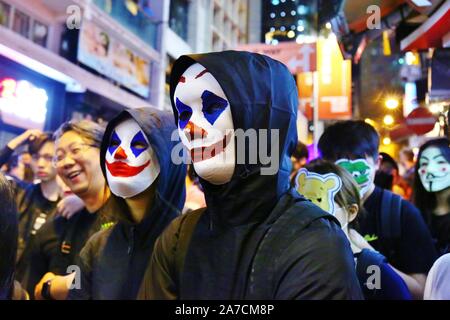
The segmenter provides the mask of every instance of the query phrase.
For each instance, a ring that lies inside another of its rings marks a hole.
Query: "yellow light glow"
[[[393,124],[395,120],[394,119],[391,115],[387,115],[383,118],[383,122],[385,125],[389,125],[388,126]]]
[[[385,105],[387,108],[392,110],[397,108],[399,105],[399,101],[395,98],[389,98],[385,101]]]
[[[327,22],[325,26],[326,28],[330,30],[332,27],[330,22]]]
[[[291,30],[291,32],[290,30],[287,34],[288,38],[294,38],[295,36],[295,32]]]
[[[383,137],[383,144],[386,145],[390,145],[391,143],[391,139],[389,137],[385,137],[384,139]]]

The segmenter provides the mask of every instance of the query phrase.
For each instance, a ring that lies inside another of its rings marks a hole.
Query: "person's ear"
[[[359,206],[356,204],[351,204],[347,209],[349,218],[348,222],[350,223],[357,217],[359,210]]]
[[[379,154],[377,158],[378,159],[374,159],[375,167],[376,170],[379,170],[380,167],[382,162],[383,156]]]

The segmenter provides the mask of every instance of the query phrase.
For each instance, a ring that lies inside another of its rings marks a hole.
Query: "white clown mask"
[[[160,167],[156,156],[145,134],[134,119],[127,119],[117,125],[111,135],[105,157],[106,165],[106,172],[108,184],[112,193],[123,198],[130,198],[146,190],[156,179],[160,172]]]
[[[419,161],[419,168],[418,172],[421,182],[427,192],[438,192],[450,187],[450,165],[438,147],[427,147],[421,154]]]
[[[235,150],[234,127],[230,106],[225,94],[216,79],[200,63],[195,63],[186,70],[181,77],[175,91],[173,99],[178,112],[178,128],[182,143],[189,151],[196,173],[205,180],[216,185],[224,184],[230,181],[235,167]]]

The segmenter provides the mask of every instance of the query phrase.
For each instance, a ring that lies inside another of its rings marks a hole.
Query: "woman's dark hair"
[[[436,201],[436,194],[425,190],[418,174],[420,165],[420,159],[422,154],[424,150],[430,147],[435,147],[439,149],[443,155],[446,160],[450,163],[450,141],[446,138],[437,138],[439,139],[434,139],[427,142],[422,145],[419,150],[417,160],[415,166],[414,178],[413,191],[413,200],[414,204],[418,207],[425,219],[429,225],[431,221],[431,215],[437,204]]]
[[[305,158],[307,159],[309,156],[309,154],[308,149],[306,145],[299,141],[292,155],[292,156],[298,160]]]
[[[0,300],[10,299],[12,294],[14,279],[15,264],[17,247],[18,231],[17,211],[16,210],[14,195],[11,184],[0,172],[0,201],[1,205],[0,212]]]
[[[374,181],[375,185],[384,189],[391,190],[393,189],[394,175],[393,170],[400,171],[396,162],[389,154],[380,151],[380,155],[382,158],[380,168],[376,172]]]
[[[359,191],[359,187],[354,179],[346,170],[332,162],[326,160],[320,159],[316,159],[304,166],[308,171],[313,172],[320,174],[334,173],[340,178],[342,182],[342,186],[336,195],[334,199],[339,206],[343,208],[347,207],[353,204],[358,204],[359,212],[357,216],[349,225],[352,229],[358,229],[358,216],[359,218],[362,211],[361,199]]]
[[[332,161],[342,158],[352,159],[363,158],[370,155],[375,161],[378,157],[379,141],[379,136],[376,130],[369,124],[363,121],[347,120],[349,121],[340,121],[335,123],[327,128],[319,139],[318,147],[323,158]]]

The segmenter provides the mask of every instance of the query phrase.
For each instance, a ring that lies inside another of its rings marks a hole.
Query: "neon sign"
[[[44,124],[47,112],[47,107],[48,95],[44,89],[38,88],[31,83],[25,80],[15,80],[10,78],[0,79],[0,109],[2,116],[4,122],[26,128],[35,128],[42,129]]]

